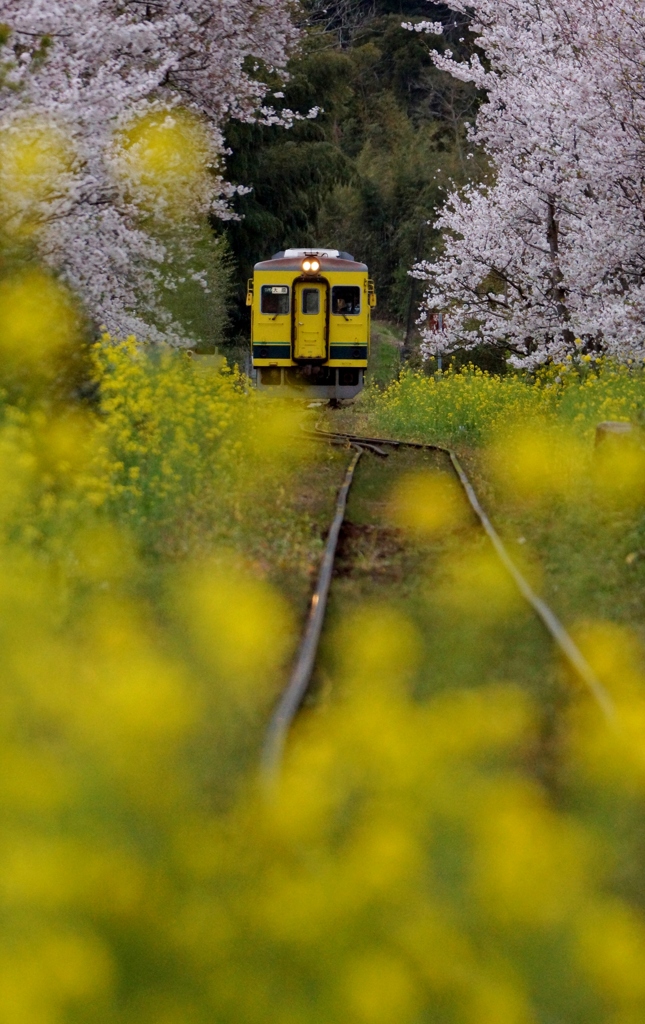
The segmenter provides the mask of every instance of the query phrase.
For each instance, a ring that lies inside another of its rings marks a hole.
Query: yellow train
[[[368,268],[347,253],[331,249],[313,248],[309,249],[289,249],[255,265],[253,278],[248,282],[247,303],[251,308],[251,331],[252,361],[258,387],[301,394],[305,397],[338,399],[355,397],[362,390],[369,351],[371,309],[377,304],[374,286],[368,275]]]

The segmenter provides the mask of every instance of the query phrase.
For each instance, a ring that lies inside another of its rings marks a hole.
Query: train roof
[[[254,268],[257,271],[268,271],[272,270],[289,271],[301,271],[303,259],[308,256],[316,256],[320,263],[320,272],[368,272],[366,265],[357,261],[348,253],[336,250],[311,248],[309,249],[290,249],[275,254],[271,259],[257,263]]]

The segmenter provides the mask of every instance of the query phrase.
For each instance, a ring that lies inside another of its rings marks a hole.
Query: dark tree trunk
[[[576,336],[570,327],[570,315],[567,305],[567,290],[563,282],[563,276],[559,261],[559,225],[556,215],[555,198],[550,194],[547,199],[547,237],[551,258],[552,267],[551,276],[551,296],[554,302],[558,317],[561,325],[562,335],[566,343],[573,345]]]

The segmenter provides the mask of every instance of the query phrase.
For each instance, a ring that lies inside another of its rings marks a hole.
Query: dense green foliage
[[[207,221],[198,221],[175,230],[163,239],[170,261],[183,269],[171,288],[162,282],[158,286],[157,324],[162,330],[169,316],[187,338],[192,340],[192,348],[198,352],[213,352],[220,343],[228,324],[233,268],[226,239],[213,236]]]
[[[224,227],[238,268],[240,306],[245,282],[255,261],[289,245],[324,244],[349,251],[369,265],[375,279],[382,314],[401,321],[407,320],[412,284],[407,272],[417,257],[427,256],[438,238],[426,222],[432,219],[449,180],[464,180],[477,166],[467,160],[464,120],[474,112],[476,93],[435,68],[429,56],[432,39],[401,28],[401,21],[444,14],[446,37],[433,40],[439,48],[449,45],[457,51],[468,46],[465,27],[449,21],[447,11],[410,0],[324,4],[308,0],[309,20],[300,56],[292,62],[283,104],[304,114],[317,105],[324,110],[316,119],[297,122],[292,129],[232,123],[227,134],[232,153],[226,170],[230,179],[250,186],[253,191],[237,200],[237,211],[243,219]],[[245,320],[238,313],[238,329],[244,332]]]

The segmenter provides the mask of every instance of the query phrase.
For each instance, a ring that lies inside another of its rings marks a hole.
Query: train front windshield
[[[276,315],[285,315],[289,313],[289,288],[286,286],[263,286],[261,290],[261,311],[263,314]]]

